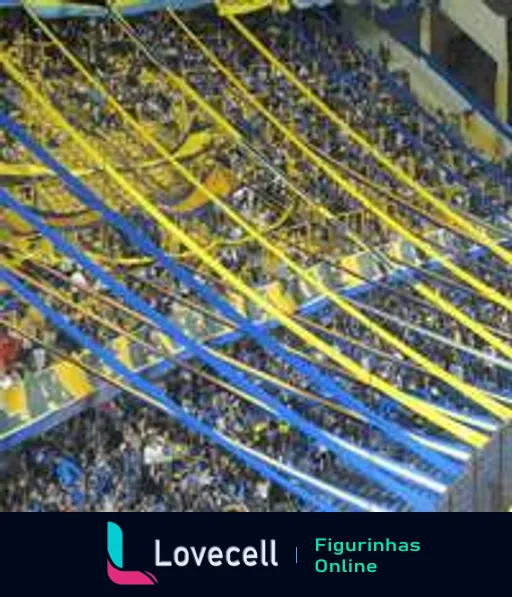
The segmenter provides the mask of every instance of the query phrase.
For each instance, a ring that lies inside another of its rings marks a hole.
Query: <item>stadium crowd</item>
[[[124,397],[84,413],[20,448],[1,485],[0,510],[63,511],[261,511],[302,510],[303,506],[202,439],[198,439],[161,414]],[[251,17],[249,23],[273,50],[350,123],[410,174],[472,218],[489,218],[499,226],[511,208],[506,181],[492,164],[485,166],[473,158],[455,132],[447,136],[444,116],[427,117],[417,103],[412,111],[388,85],[387,61],[368,56],[342,34],[327,35],[315,16]],[[277,117],[342,166],[355,184],[380,205],[390,206],[369,181],[403,197],[402,206],[393,208],[393,215],[422,235],[432,230],[436,209],[423,206],[423,215],[418,214],[419,199],[369,155],[300,97],[293,87],[221,21],[192,17],[193,28]],[[391,510],[408,510],[405,500],[343,465],[331,452],[234,395],[179,367],[166,374],[159,382],[180,405],[203,421],[275,459]],[[236,92],[227,89],[224,78],[166,17],[157,14],[134,22],[138,34],[169,66],[181,73],[241,129],[261,156],[295,182],[320,205],[341,216],[361,209],[358,203],[280,136]],[[510,371],[488,361],[497,354],[472,332],[421,300],[411,286],[373,286],[357,299],[362,310],[372,307],[372,318],[455,375],[475,385],[509,398]],[[169,132],[166,143],[180,135],[172,112],[181,100],[162,83],[157,83],[142,53],[137,52],[114,22],[69,21],[54,26],[63,40],[85,40],[72,47],[124,107],[139,120],[152,120]],[[246,339],[226,347],[225,352],[245,364],[293,384],[300,391],[292,393],[269,386],[285,404],[330,433],[364,449],[436,478],[437,471],[366,423],[303,398],[316,392],[311,382]],[[405,391],[442,406],[481,416],[484,412],[416,366],[352,318],[328,306],[310,320],[340,334],[337,340],[325,330],[320,333],[365,367]],[[291,196],[284,182],[271,176],[265,166],[249,163],[243,151],[228,144],[218,151],[214,163],[236,173],[236,185],[227,198],[230,206],[263,231],[285,230],[279,242],[286,246],[287,238],[302,243],[308,234],[293,234],[312,213],[305,207],[288,212]],[[41,70],[43,85],[57,107],[83,132],[102,136],[123,128],[121,120],[57,53],[52,60],[36,55],[22,57],[27,66]],[[35,340],[20,338],[0,325],[0,388],[4,390],[59,360],[45,345],[75,356],[81,348],[46,322],[33,309],[18,305],[14,317]],[[293,275],[285,268],[270,269],[268,255],[255,241],[244,241],[244,231],[211,204],[201,211],[201,219],[220,244],[215,250],[223,264],[257,287],[278,278],[291,285]],[[62,259],[52,273],[26,261],[22,271],[67,292],[74,303],[135,334],[142,333],[140,322],[113,307],[94,301],[85,290],[110,294],[75,263]],[[276,331],[276,338],[324,366],[338,383],[378,413],[412,431],[446,440],[446,436],[373,390],[331,368],[284,331]],[[182,324],[181,300],[193,297],[158,267],[147,267],[136,275],[113,269],[114,273],[163,314]],[[512,329],[510,313],[457,283],[448,271],[440,269],[433,287],[476,320],[508,338]],[[511,277],[494,257],[466,258],[470,243],[461,239],[453,243],[453,257],[504,295],[512,295]],[[288,245],[288,253],[305,268],[314,265],[329,247],[335,260],[356,250],[342,226],[335,228],[334,241],[325,223],[316,239],[318,256]],[[116,334],[50,297],[46,300],[99,342],[112,343]],[[374,247],[383,246],[397,236],[370,215],[352,231]],[[105,235],[100,227],[73,236],[84,249],[104,249]],[[157,228],[140,214],[127,209],[123,213],[161,245],[165,241]],[[2,132],[0,160],[18,162],[24,151]],[[109,234],[109,251],[129,257],[138,253],[120,234]],[[123,144],[124,136],[112,137],[109,154],[115,159],[131,157]],[[11,115],[21,115],[13,101],[12,85],[1,78],[2,99],[11,98]],[[157,187],[149,172],[139,179],[153,191]],[[202,163],[190,165],[202,180],[206,172]],[[177,217],[185,228],[194,226],[194,218]],[[146,147],[140,155],[150,160],[157,156]],[[215,281],[218,292],[228,292],[223,281]],[[150,285],[165,283],[166,294]],[[201,116],[195,126],[209,124]],[[437,340],[421,331],[437,333]]]
[[[0,511],[69,512],[119,511],[168,512],[207,511],[293,511],[301,508],[284,493],[236,462],[214,446],[189,433],[166,416],[149,408],[134,403],[129,399],[121,398],[104,406],[88,411],[35,440],[14,454],[8,470],[3,472],[0,500]]]

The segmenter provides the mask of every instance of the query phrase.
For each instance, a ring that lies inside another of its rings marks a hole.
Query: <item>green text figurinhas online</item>
[[[315,549],[315,553],[324,552],[328,552],[329,559],[332,555],[344,557],[340,560],[336,561],[329,561],[324,558],[315,559],[315,570],[320,573],[329,572],[368,572],[373,573],[377,571],[377,564],[374,562],[367,562],[353,561],[349,554],[356,552],[420,552],[420,542],[393,541],[387,538],[380,541],[375,541],[370,538],[366,541],[333,541],[329,538],[316,538]]]

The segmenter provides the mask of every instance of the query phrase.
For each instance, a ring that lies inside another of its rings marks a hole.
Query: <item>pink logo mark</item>
[[[116,523],[107,522],[107,570],[108,576],[113,583],[120,585],[152,585],[157,584],[157,580],[155,576],[149,572],[145,571],[129,570],[123,570],[123,533],[121,528]]]

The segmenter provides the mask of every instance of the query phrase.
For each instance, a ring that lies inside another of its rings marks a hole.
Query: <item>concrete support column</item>
[[[432,21],[433,15],[432,10],[429,6],[423,10],[420,23],[420,46],[423,52],[430,55],[432,50]]]
[[[510,71],[508,64],[508,59],[505,58],[498,63],[497,72],[495,92],[496,104],[496,115],[499,119],[501,121],[505,123],[508,121],[509,109]]]

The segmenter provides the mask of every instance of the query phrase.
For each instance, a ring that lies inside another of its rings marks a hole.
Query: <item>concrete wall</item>
[[[501,432],[501,482],[502,504],[503,509],[509,509],[512,505],[512,423],[509,423]]]
[[[505,18],[499,16],[494,12],[481,0],[440,0],[440,9],[472,39],[498,63],[508,54],[507,45],[507,23]]]
[[[492,57],[497,62],[497,75],[495,92],[496,98],[496,115],[503,122],[507,122],[508,118],[509,86],[509,63],[507,33],[507,20],[491,10],[482,0],[440,0],[440,10],[448,17],[478,45]]]
[[[512,505],[512,423],[509,423],[498,432],[494,434],[487,446],[473,457],[463,475],[450,487],[447,497],[440,505],[438,511],[463,512],[494,512],[507,511]]]
[[[391,69],[405,69],[409,72],[411,88],[423,105],[431,111],[441,109],[446,112],[461,114],[472,109],[470,102],[442,76],[434,71],[426,60],[417,55],[395,39],[386,31],[365,17],[358,11],[350,11],[350,21],[356,37],[363,47],[376,53],[381,42],[390,48],[392,56]],[[481,113],[475,113],[462,131],[470,143],[492,156],[502,154],[508,154],[512,152],[512,142],[497,130],[493,124]],[[422,42],[427,46],[424,50],[428,50],[429,38],[424,32],[428,30],[428,24],[422,23]],[[425,20],[430,17],[426,13]]]

